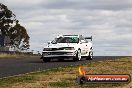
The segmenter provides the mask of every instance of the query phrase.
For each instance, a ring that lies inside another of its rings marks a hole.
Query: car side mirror
[[[49,44],[47,45],[51,44],[51,41],[46,42]]]
[[[46,42],[48,43],[48,48],[50,43],[51,45],[51,41]]]

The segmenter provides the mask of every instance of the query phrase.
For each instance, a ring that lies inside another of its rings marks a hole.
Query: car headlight
[[[73,47],[65,47],[64,50],[75,50],[75,48]]]

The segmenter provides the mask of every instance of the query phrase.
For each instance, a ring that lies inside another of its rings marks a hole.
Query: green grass
[[[70,87],[71,85],[72,84],[64,81],[60,82],[51,82],[50,81],[49,86],[56,87]]]
[[[4,59],[17,58],[25,58],[34,57],[36,56],[24,54],[14,54],[16,53],[12,54],[0,53],[0,59],[3,58],[1,59],[5,58]]]
[[[33,76],[29,75],[25,75],[21,76],[17,76],[4,78],[0,79],[0,87],[5,87],[10,85],[11,84],[12,84],[20,82],[31,82],[33,80]]]
[[[56,87],[67,88],[65,87],[72,88],[113,88],[118,87],[121,85],[119,84],[97,84],[87,83],[82,85],[78,85],[75,80],[76,79],[72,80],[68,81],[70,82],[65,81],[57,82],[50,82],[48,85],[52,87]]]

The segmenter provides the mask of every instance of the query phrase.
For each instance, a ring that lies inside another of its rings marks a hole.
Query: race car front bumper
[[[74,50],[70,51],[43,51],[42,54],[42,58],[40,59],[47,58],[58,58],[67,57],[65,58],[71,57],[75,57],[76,55],[76,51],[72,51]]]

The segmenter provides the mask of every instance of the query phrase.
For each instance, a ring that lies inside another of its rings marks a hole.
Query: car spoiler
[[[92,42],[92,36],[90,37],[85,37],[85,39],[91,39]]]

